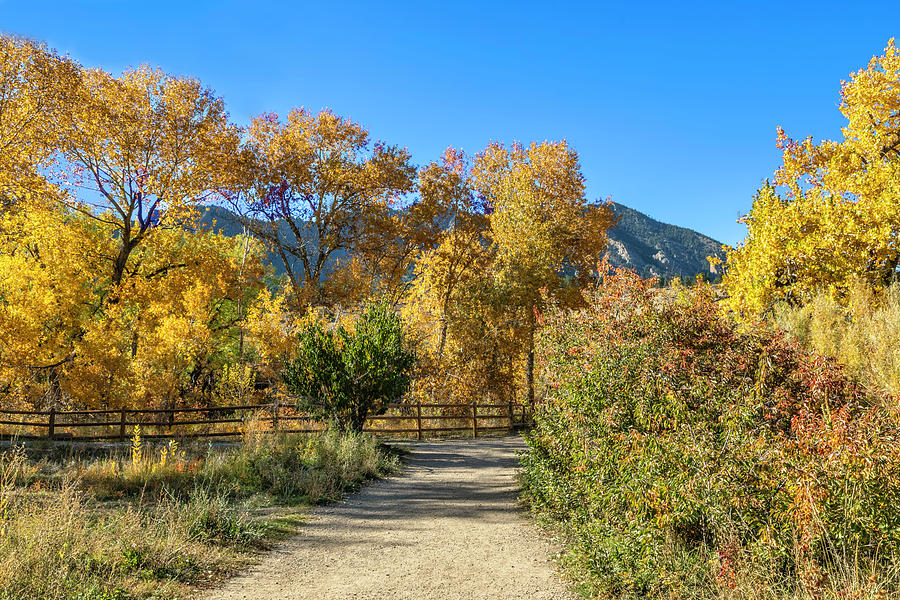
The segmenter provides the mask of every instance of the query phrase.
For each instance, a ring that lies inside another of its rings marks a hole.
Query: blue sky
[[[544,2],[426,2],[180,1],[70,0],[63,2],[0,0],[0,30],[39,39],[86,64],[116,71],[146,62],[169,71],[198,77],[223,96],[235,121],[244,125],[258,112],[287,112],[291,107],[331,108],[366,125],[374,137],[408,147],[419,165],[435,158],[450,144],[475,153],[493,140],[507,142],[566,138],[579,151],[591,198],[611,197],[660,220],[693,228],[727,243],[738,243],[745,231],[734,220],[749,209],[753,193],[779,164],[774,131],[781,124],[793,137],[836,138],[843,120],[838,110],[840,82],[882,50],[891,36],[900,36],[900,1],[877,2]]]

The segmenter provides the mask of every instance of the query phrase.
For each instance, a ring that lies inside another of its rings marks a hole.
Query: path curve
[[[520,437],[413,443],[402,475],[370,484],[344,502],[315,510],[296,536],[275,548],[260,564],[207,595],[205,600],[520,600],[567,600],[571,598],[549,559],[551,549],[516,504],[516,453],[525,447]]]

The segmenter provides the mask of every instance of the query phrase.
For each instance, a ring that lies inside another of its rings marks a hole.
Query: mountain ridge
[[[656,277],[669,278],[674,277],[691,278],[701,274],[709,278],[715,278],[719,275],[716,270],[707,260],[708,255],[724,260],[725,256],[721,242],[689,228],[663,223],[641,212],[613,201],[611,207],[619,221],[609,232],[609,261],[612,266],[630,268],[645,277]]]
[[[688,228],[661,222],[639,211],[618,203],[611,202],[611,207],[618,220],[608,233],[608,259],[611,266],[629,268],[634,270],[644,277],[674,278],[692,278],[700,274],[713,279],[719,275],[706,259],[709,255],[724,259],[722,244],[710,237]],[[206,207],[201,217],[201,226],[216,230],[228,236],[239,235],[242,231],[240,217],[224,207],[212,205]],[[280,257],[270,254],[269,258],[278,274],[284,273],[285,269]]]

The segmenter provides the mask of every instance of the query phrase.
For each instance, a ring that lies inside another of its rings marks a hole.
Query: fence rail
[[[325,425],[308,415],[296,411],[291,405],[275,403],[256,405],[220,406],[204,408],[21,411],[0,409],[0,439],[91,441],[124,441],[130,438],[135,426],[141,427],[141,437],[148,439],[238,437],[247,432],[248,424],[254,422],[265,427],[259,433],[311,433],[324,430]],[[511,430],[528,424],[528,413],[524,404],[407,403],[388,405],[386,414],[370,416],[363,430],[376,434],[413,434],[420,440],[430,433],[466,432],[476,439],[481,433]],[[183,415],[180,421],[175,415]]]

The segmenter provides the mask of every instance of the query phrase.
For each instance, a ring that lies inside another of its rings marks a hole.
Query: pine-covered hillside
[[[712,256],[724,257],[721,243],[691,229],[660,222],[638,211],[618,203],[612,203],[612,208],[619,220],[609,235],[609,261],[614,266],[621,266],[633,269],[643,276],[676,277],[694,277],[701,272],[714,278],[718,275],[711,270],[707,257]]]

